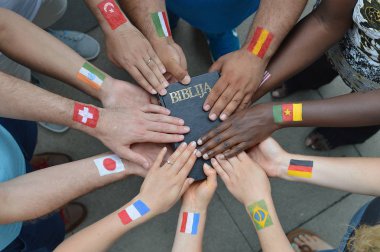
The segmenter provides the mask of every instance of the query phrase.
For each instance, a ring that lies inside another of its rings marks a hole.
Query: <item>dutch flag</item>
[[[196,235],[198,231],[198,226],[200,217],[200,213],[183,212],[182,221],[180,232],[189,234],[194,235]]]

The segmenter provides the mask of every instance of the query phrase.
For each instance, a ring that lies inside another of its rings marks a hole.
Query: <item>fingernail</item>
[[[191,79],[189,75],[186,75],[182,81],[180,82],[184,84],[189,84],[191,80]]]
[[[169,85],[170,84],[166,81],[164,84],[164,85],[166,89]]]
[[[220,117],[220,118],[222,121],[226,119],[227,119],[227,115],[223,113]]]
[[[185,125],[184,129],[187,133],[188,132],[190,131],[190,127],[186,126]]]
[[[201,153],[198,149],[196,152],[196,156],[199,158],[203,155]]]
[[[193,141],[189,144],[193,147],[197,146],[196,145],[196,142],[194,141]]]
[[[211,161],[212,163],[216,163],[217,162],[215,158],[212,158]]]
[[[155,95],[156,93],[157,95],[157,91],[153,89],[151,90],[151,94]]]
[[[196,148],[193,152],[193,153],[195,156],[198,150]]]
[[[194,181],[194,179],[192,178],[190,179],[189,180],[189,184],[192,184]]]
[[[182,125],[184,124],[184,120],[183,119],[179,119],[178,123],[179,121],[179,124],[183,124]]]
[[[166,73],[166,69],[163,67],[161,67],[160,70],[162,74]]]
[[[144,168],[147,169],[148,169],[150,165],[149,166],[149,162],[145,162],[143,165]]]
[[[198,145],[202,145],[203,143],[201,139],[198,139],[197,142]]]
[[[187,143],[186,142],[182,142],[179,147],[183,147],[187,145]]]
[[[217,118],[216,114],[212,114],[209,116],[210,120],[215,121]]]
[[[211,169],[211,167],[207,164],[205,162],[205,168],[207,169]]]
[[[225,158],[226,157],[222,154],[218,154],[220,155],[217,155],[217,159],[221,159],[224,160]]]
[[[182,141],[184,140],[184,136],[182,135],[180,135],[180,139],[179,137],[180,141]]]
[[[161,93],[159,94],[163,96],[167,94],[167,90],[166,89],[162,89],[160,92]]]
[[[208,160],[209,158],[208,154],[207,153],[202,156],[204,158],[202,159]]]
[[[205,111],[209,111],[210,109],[210,105],[206,104],[206,106],[205,104],[203,108]]]

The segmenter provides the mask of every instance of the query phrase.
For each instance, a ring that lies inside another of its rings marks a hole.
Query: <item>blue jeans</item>
[[[2,251],[5,252],[15,252],[24,251],[43,252],[52,251],[56,247],[64,240],[65,232],[63,221],[57,212],[44,217],[30,221],[24,222],[19,236]],[[8,130],[18,144],[24,155],[26,166],[26,172],[31,172],[32,170],[29,162],[33,156],[37,141],[37,126],[35,122],[26,121],[2,118],[0,118],[0,124]]]
[[[352,218],[347,229],[347,230],[340,243],[339,248],[335,249],[326,250],[320,251],[318,252],[341,252],[345,251],[345,250],[347,243],[353,232],[358,226],[362,218],[362,217],[370,202],[368,202],[359,209]]]

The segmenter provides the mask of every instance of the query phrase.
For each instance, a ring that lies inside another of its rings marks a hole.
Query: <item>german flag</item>
[[[277,124],[278,123],[293,121],[302,121],[302,103],[298,103],[300,104],[290,104],[274,105],[273,108],[273,114],[274,120]]]
[[[263,58],[270,45],[274,35],[267,30],[261,27],[258,27],[255,31],[254,35],[248,47],[248,51],[257,56],[261,58]]]
[[[303,160],[297,160],[291,159],[290,162],[288,169],[288,175],[291,176],[305,178],[312,178],[312,175],[313,161]]]

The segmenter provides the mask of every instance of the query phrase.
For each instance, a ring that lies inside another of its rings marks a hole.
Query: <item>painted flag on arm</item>
[[[290,104],[274,105],[273,108],[273,113],[274,121],[277,123],[287,122],[294,121],[302,121],[302,103],[297,103],[299,104]]]
[[[198,226],[200,218],[200,213],[183,212],[182,219],[181,227],[180,228],[180,232],[189,234],[194,235],[196,235],[198,232]]]
[[[171,32],[169,23],[168,18],[166,12],[155,12],[157,13],[152,13],[151,16],[153,22],[158,36],[161,37],[168,37],[172,35]]]
[[[143,201],[139,200],[138,200],[131,205],[130,205],[125,209],[119,212],[118,215],[121,221],[124,225],[128,224],[133,221],[143,216],[149,212],[151,210],[150,209]]]
[[[113,154],[111,155],[105,156],[94,160],[94,162],[97,168],[98,168],[99,174],[101,176],[117,173],[124,171],[125,169],[124,165],[122,161],[117,155]]]
[[[97,6],[103,16],[106,20],[107,22],[110,26],[112,30],[114,30],[121,25],[127,22],[126,18],[120,9],[117,3],[113,0],[105,0],[101,2],[97,5]]]
[[[73,121],[75,121],[92,128],[96,128],[99,117],[99,111],[96,107],[75,102],[74,107],[73,117]]]
[[[100,89],[106,76],[103,72],[98,69],[87,62],[85,62],[78,72],[77,75],[77,79],[78,79],[83,82],[95,89]]]
[[[252,204],[247,207],[254,224],[256,229],[258,231],[267,227],[273,225],[273,223],[270,215],[265,201],[261,200]]]
[[[248,51],[262,59],[267,51],[273,39],[273,34],[271,33],[267,30],[261,27],[257,27],[255,31],[254,35],[248,47]]]
[[[291,176],[305,178],[312,178],[313,161],[303,160],[297,160],[291,159],[290,162],[288,169],[288,175]]]

